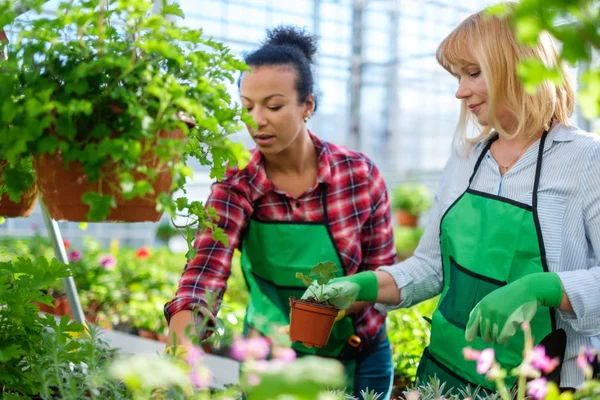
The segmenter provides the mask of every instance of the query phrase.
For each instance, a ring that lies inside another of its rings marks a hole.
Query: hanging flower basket
[[[34,169],[42,197],[50,215],[55,220],[64,220],[78,222],[89,220],[86,216],[90,210],[89,206],[82,201],[84,194],[91,192],[114,196],[116,207],[112,208],[105,221],[111,222],[156,222],[160,220],[162,213],[156,210],[157,198],[162,194],[171,195],[173,177],[167,165],[160,165],[160,160],[152,152],[148,152],[141,157],[140,164],[136,167],[147,170],[157,170],[157,177],[152,183],[153,192],[143,197],[135,197],[131,199],[125,199],[122,194],[122,187],[119,183],[119,179],[110,166],[104,167],[102,176],[98,181],[90,182],[81,164],[77,162],[71,162],[66,169],[62,154],[58,151],[53,154],[46,153],[34,158]],[[158,136],[162,139],[169,139],[184,140],[184,134],[180,129],[172,132],[161,132]],[[135,172],[132,177],[137,180],[146,178]],[[178,154],[175,161],[182,157]]]

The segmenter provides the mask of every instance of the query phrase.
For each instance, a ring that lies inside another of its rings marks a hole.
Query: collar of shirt
[[[545,144],[544,149],[544,153],[548,151],[552,146],[554,142],[568,142],[574,140],[577,128],[573,127],[567,127],[561,123],[557,123],[549,132]],[[481,147],[486,145],[497,133],[493,132],[475,144],[474,150],[478,151]]]
[[[248,173],[250,186],[257,192],[257,198],[271,191],[276,190],[268,179],[264,166],[264,156],[259,150],[255,148],[246,167]],[[330,184],[332,179],[331,175],[330,151],[326,143],[322,141],[309,130],[308,133],[316,149],[318,156],[318,164],[317,181],[312,190],[321,183]]]

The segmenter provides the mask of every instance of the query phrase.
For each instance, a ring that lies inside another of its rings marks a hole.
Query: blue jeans
[[[379,344],[373,352],[360,361],[357,366],[356,378],[354,386],[354,397],[361,399],[362,397],[360,394],[361,390],[367,392],[367,389],[376,393],[382,393],[378,400],[390,400],[393,381],[393,370],[391,346],[388,338],[386,337],[385,341]]]

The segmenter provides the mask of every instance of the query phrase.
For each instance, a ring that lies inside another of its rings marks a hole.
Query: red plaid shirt
[[[228,247],[214,240],[210,231],[198,232],[194,244],[198,255],[185,266],[175,298],[165,305],[165,315],[168,321],[177,311],[197,309],[207,311],[206,292],[216,297],[212,307],[212,316],[217,314],[231,271],[230,267],[233,250],[241,246],[242,233],[254,211],[260,220],[289,221],[323,221],[323,211],[321,199],[322,190],[327,190],[328,213],[330,228],[347,275],[393,264],[395,260],[395,252],[389,198],[383,178],[373,162],[361,154],[343,147],[323,142],[310,133],[318,154],[318,177],[314,186],[297,199],[278,189],[268,180],[263,164],[262,154],[255,149],[245,170],[229,169],[222,181],[214,184],[206,205],[215,209],[219,218],[218,225],[228,236]],[[373,339],[381,328],[385,319],[385,313],[379,312],[372,305],[352,316],[359,336],[368,340]]]

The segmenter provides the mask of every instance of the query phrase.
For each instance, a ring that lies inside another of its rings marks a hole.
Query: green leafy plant
[[[234,81],[234,74],[247,68],[224,45],[202,36],[201,31],[178,25],[173,17],[184,17],[178,5],[164,2],[159,12],[151,13],[152,2],[141,0],[89,0],[76,4],[71,1],[62,1],[55,16],[42,13],[43,0],[26,0],[20,5],[30,7],[36,18],[16,19],[14,0],[0,0],[0,26],[12,25],[12,29],[18,33],[17,38],[7,46],[9,58],[0,64],[0,91],[4,94],[0,99],[0,157],[9,164],[0,190],[15,198],[25,186],[16,176],[27,176],[31,182],[29,156],[36,160],[46,154],[59,154],[68,169],[80,165],[88,180],[98,184],[98,190],[85,193],[81,200],[90,207],[87,217],[90,221],[103,221],[115,206],[118,199],[156,198],[156,209],[173,217],[179,212],[189,217],[188,226],[213,229],[216,239],[226,240],[225,236],[213,223],[214,214],[200,203],[183,197],[173,200],[169,194],[183,187],[192,174],[187,158],[196,158],[202,165],[211,165],[211,178],[221,178],[227,164],[244,163],[249,155],[241,143],[232,144],[226,137],[241,128],[240,121],[251,121],[232,101],[224,83]],[[174,179],[169,193],[155,193],[152,185],[165,171]],[[147,166],[139,163],[146,159],[155,160]],[[102,192],[107,184],[115,194]]]
[[[397,259],[400,261],[405,259],[411,256],[414,252],[417,247],[421,237],[422,237],[424,230],[418,227],[415,228],[402,226],[394,227],[394,241],[397,254]]]
[[[413,381],[424,349],[428,346],[430,335],[430,319],[435,309],[438,302],[438,298],[434,298],[423,302],[413,307],[395,310],[387,314],[386,324],[389,338],[392,349],[392,359],[395,373],[396,385],[399,389],[403,389]]]
[[[397,210],[404,210],[413,215],[418,216],[423,214],[431,207],[432,197],[430,190],[424,186],[419,184],[410,184],[408,183],[400,185],[393,190],[392,195],[392,209]]]
[[[579,63],[583,66],[592,62],[592,55],[600,49],[600,35],[597,28],[600,17],[600,4],[595,0],[577,0],[573,1],[553,0],[523,0],[510,7],[503,3],[488,9],[487,13],[509,18],[513,21],[516,31],[518,41],[523,44],[534,45],[538,42],[540,32],[547,32],[560,43],[560,58],[572,65]],[[578,97],[582,112],[586,118],[591,119],[600,116],[600,69],[597,65],[593,65],[582,75],[580,90]],[[538,85],[547,80],[560,84],[563,79],[560,69],[555,66],[545,66],[539,60],[529,59],[520,62],[517,73],[528,91],[535,92]]]
[[[313,295],[316,302],[322,303],[326,303],[328,299],[324,291],[324,286],[335,277],[335,273],[337,270],[337,266],[331,262],[321,262],[312,267],[309,277],[301,273],[296,273],[296,278],[300,279],[306,285]],[[310,276],[319,276],[316,279],[310,278]]]
[[[79,399],[87,397],[96,399],[105,398],[121,399],[128,398],[124,386],[115,381],[110,382],[102,379],[105,367],[115,357],[115,352],[99,339],[97,330],[92,329],[85,331],[82,325],[72,322],[66,316],[59,319],[48,314],[41,316],[33,302],[51,303],[52,298],[43,293],[42,289],[59,279],[68,276],[70,272],[67,266],[54,260],[48,262],[43,256],[35,259],[27,258],[18,258],[8,262],[0,262],[0,346],[0,397],[7,399],[29,396],[38,396],[44,399],[56,398],[69,399]]]

